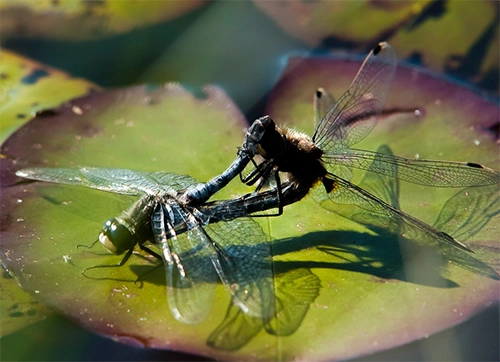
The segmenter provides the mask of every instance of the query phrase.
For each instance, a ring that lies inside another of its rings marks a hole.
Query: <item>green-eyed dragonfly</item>
[[[120,216],[106,221],[98,239],[106,248],[117,254],[126,253],[120,265],[124,264],[136,246],[163,261],[166,275],[167,295],[171,311],[177,320],[187,324],[196,324],[204,320],[210,312],[217,282],[219,279],[232,296],[233,303],[248,315],[265,319],[273,317],[274,307],[272,276],[271,253],[266,236],[258,224],[247,216],[251,213],[276,207],[280,201],[273,192],[248,195],[230,200],[192,205],[178,201],[186,190],[200,189],[200,185],[192,177],[162,172],[149,173],[124,169],[88,168],[30,168],[17,171],[17,175],[29,179],[80,186],[121,194],[141,196],[139,200]],[[160,256],[144,244],[148,241],[157,244],[162,252]],[[283,194],[287,195],[286,185]]]

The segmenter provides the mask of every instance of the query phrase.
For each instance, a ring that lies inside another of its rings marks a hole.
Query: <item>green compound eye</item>
[[[116,254],[120,254],[127,250],[131,249],[136,243],[136,239],[134,235],[130,232],[128,228],[115,218],[111,218],[106,221],[99,236],[99,241],[108,249],[112,252]]]

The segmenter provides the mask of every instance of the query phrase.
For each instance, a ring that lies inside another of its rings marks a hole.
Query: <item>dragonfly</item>
[[[240,174],[241,181],[250,186],[255,185],[255,192],[274,188],[279,196],[282,177],[288,184],[288,191],[283,203],[279,205],[277,215],[281,214],[289,200],[299,200],[309,193],[321,204],[328,200],[335,204],[354,205],[370,213],[401,223],[401,234],[421,243],[449,245],[471,252],[468,246],[449,235],[388,204],[364,189],[351,182],[352,169],[359,169],[392,177],[415,184],[437,187],[468,187],[500,184],[500,173],[477,163],[404,158],[390,154],[357,149],[351,147],[366,137],[375,126],[383,109],[390,90],[397,64],[397,58],[393,49],[387,42],[380,42],[368,55],[347,91],[336,101],[323,89],[317,89],[314,98],[314,119],[315,129],[312,137],[285,126],[277,126],[270,116],[255,121],[239,152],[257,151],[246,155],[251,158],[252,170]]]
[[[246,314],[266,320],[274,315],[274,293],[270,247],[266,235],[255,221],[248,217],[252,213],[276,207],[280,201],[274,192],[244,195],[233,199],[189,204],[178,200],[187,193],[195,190],[194,194],[206,198],[206,192],[196,180],[188,176],[162,172],[149,173],[124,169],[100,168],[28,168],[17,171],[15,175],[29,179],[62,184],[75,185],[118,194],[140,196],[136,202],[119,216],[106,220],[97,240],[114,254],[126,254],[118,266],[124,265],[136,246],[162,261],[165,269],[167,294],[170,310],[176,319],[186,324],[197,324],[206,319],[210,312],[215,295],[217,280],[221,281],[232,297],[233,304]],[[208,190],[215,190],[228,175],[223,173],[206,183]],[[161,251],[160,256],[146,245],[147,241],[157,245]],[[283,195],[287,200],[289,187],[285,185]],[[236,164],[245,165],[240,157]]]
[[[230,200],[206,201],[242,172],[251,159],[251,155],[256,154],[264,130],[260,125],[270,117],[265,116],[256,120],[246,133],[245,144],[239,149],[238,156],[226,170],[205,183],[201,183],[188,176],[164,172],[150,173],[125,169],[101,168],[27,168],[16,171],[17,176],[33,180],[79,186],[114,193],[141,197],[120,216],[108,219],[104,224],[97,240],[107,249],[116,255],[125,254],[118,266],[123,266],[131,256],[136,246],[164,263],[167,285],[167,297],[171,311],[176,319],[186,324],[197,324],[205,320],[210,312],[214,297],[216,280],[219,279],[229,292],[235,305],[244,313],[250,316],[267,319],[272,317],[274,308],[270,246],[266,243],[267,237],[259,226],[249,215],[264,216],[257,213],[298,201],[296,193],[291,191],[291,185],[280,185],[280,198],[273,192],[244,195]],[[161,250],[160,256],[145,244],[149,241],[159,246]],[[210,260],[211,266],[199,264],[204,260]],[[110,266],[102,265],[91,268]]]

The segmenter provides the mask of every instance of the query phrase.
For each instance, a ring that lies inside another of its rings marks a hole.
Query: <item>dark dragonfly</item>
[[[396,54],[389,44],[383,42],[376,46],[368,55],[347,91],[334,103],[333,98],[321,88],[316,92],[314,101],[315,129],[312,139],[307,135],[285,127],[278,127],[270,117],[264,117],[255,121],[249,131],[239,155],[253,149],[257,152],[244,155],[252,158],[253,170],[241,174],[242,181],[248,185],[256,185],[256,192],[266,188],[275,190],[282,201],[279,206],[278,214],[282,214],[282,207],[292,200],[301,199],[311,190],[312,195],[319,202],[330,200],[337,204],[355,205],[369,212],[401,223],[401,233],[414,240],[425,243],[445,243],[467,251],[471,249],[451,236],[386,203],[350,181],[353,168],[369,171],[417,184],[438,187],[463,187],[492,185],[500,183],[500,173],[479,164],[419,159],[408,159],[392,155],[350,148],[367,136],[376,124],[378,117],[383,110],[397,65]],[[286,195],[282,195],[280,178],[284,179],[288,187]],[[324,187],[316,187],[320,182]]]
[[[270,247],[262,230],[256,222],[247,217],[250,213],[276,207],[280,201],[273,192],[248,195],[230,200],[195,204],[188,204],[178,201],[187,191],[195,189],[205,195],[201,186],[213,184],[198,184],[192,177],[160,172],[149,173],[124,169],[90,168],[73,169],[69,168],[30,168],[17,171],[17,175],[29,179],[81,186],[114,193],[140,196],[139,200],[120,216],[106,221],[97,240],[115,254],[126,253],[120,265],[126,262],[137,245],[146,252],[162,260],[165,269],[168,301],[172,312],[176,319],[187,324],[197,324],[209,315],[217,283],[219,279],[232,296],[233,303],[248,315],[267,319],[272,317],[274,312],[274,294]],[[147,246],[147,240],[159,247],[161,256]]]
[[[139,200],[120,216],[106,221],[97,240],[114,254],[126,254],[118,266],[124,265],[133,252],[136,245],[149,254],[163,261],[165,267],[169,305],[175,318],[187,324],[196,324],[204,320],[210,312],[217,279],[228,289],[234,302],[243,312],[255,317],[268,318],[272,316],[274,306],[270,247],[266,242],[266,236],[258,224],[247,217],[252,213],[275,208],[287,198],[278,199],[274,192],[243,196],[232,200],[218,201],[206,204],[207,200],[239,174],[251,160],[250,154],[255,154],[261,135],[259,130],[247,134],[245,146],[240,149],[239,156],[224,172],[205,183],[200,183],[188,176],[162,172],[149,173],[124,169],[100,168],[28,168],[16,171],[16,175],[27,179],[80,186],[120,194],[140,196]],[[161,256],[144,244],[149,240],[161,248]],[[290,203],[297,201],[293,192],[290,196]],[[210,260],[211,266],[200,264],[204,260]]]

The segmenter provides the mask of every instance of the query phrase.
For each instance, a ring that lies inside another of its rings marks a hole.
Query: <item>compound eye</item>
[[[131,249],[136,243],[136,238],[125,225],[115,218],[110,218],[112,219],[107,220],[103,226],[101,233],[99,235],[99,240],[107,249],[116,254],[120,254],[127,250]]]

